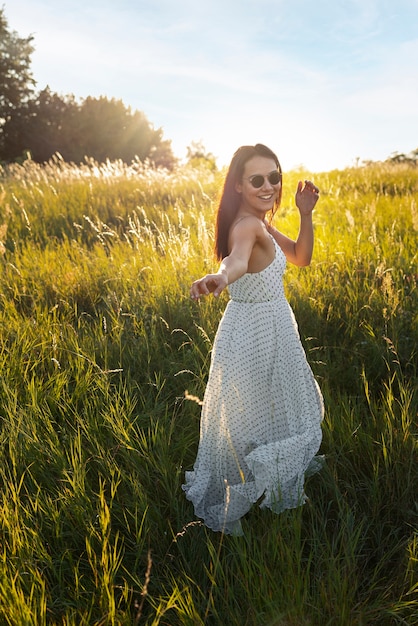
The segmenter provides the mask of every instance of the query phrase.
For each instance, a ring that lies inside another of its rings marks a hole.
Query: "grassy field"
[[[0,496],[0,623],[12,626],[66,625],[377,626],[418,625],[418,467],[417,463],[418,359],[418,168],[380,164],[315,175],[322,196],[315,212],[316,241],[313,264],[307,269],[288,268],[285,287],[297,319],[307,355],[326,400],[322,452],[326,457],[325,469],[307,481],[308,504],[279,516],[255,508],[245,517],[243,538],[209,532],[196,518],[181,489],[185,471],[193,465],[199,437],[199,402],[205,388],[212,342],[227,296],[193,303],[187,294],[192,280],[215,266],[212,253],[214,211],[222,183],[222,174],[184,168],[171,174],[115,163],[74,168],[56,159],[44,168],[29,162],[0,172]],[[300,172],[285,173],[283,204],[274,224],[293,237],[299,223],[292,197]]]

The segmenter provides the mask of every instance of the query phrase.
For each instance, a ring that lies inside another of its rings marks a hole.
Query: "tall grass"
[[[119,163],[73,167],[57,159],[42,167],[30,162],[1,171],[0,382],[0,465],[1,497],[0,622],[9,625],[189,624],[241,626],[392,625],[418,623],[417,572],[417,310],[418,170],[378,165],[316,175],[322,198],[315,213],[316,241],[314,262],[307,270],[287,269],[286,289],[298,320],[308,358],[324,392],[326,407],[322,451],[328,460],[323,471],[308,480],[308,504],[279,516],[254,508],[244,519],[244,537],[225,537],[205,529],[181,491],[184,472],[194,462],[199,434],[199,403],[207,378],[211,345],[227,296],[194,303],[187,297],[191,280],[214,266],[212,251],[214,209],[223,174],[183,169],[172,174]],[[300,172],[286,174],[283,205],[275,220],[279,228],[294,236],[298,223],[291,197]]]

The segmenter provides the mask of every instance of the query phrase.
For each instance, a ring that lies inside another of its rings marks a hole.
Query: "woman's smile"
[[[281,178],[277,179],[277,183],[271,184],[270,179],[274,181],[277,174],[277,166],[274,160],[263,156],[255,156],[246,163],[243,175],[242,181],[237,188],[242,198],[241,207],[241,211],[253,213],[259,216],[260,212],[264,214],[273,208],[274,203],[279,196],[281,189]]]

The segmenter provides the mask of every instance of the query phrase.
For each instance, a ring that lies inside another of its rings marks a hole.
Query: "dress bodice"
[[[254,273],[247,273],[228,286],[228,290],[232,301],[237,302],[247,302],[251,303],[266,302],[282,298],[284,295],[284,289],[282,280],[286,265],[286,258],[282,250],[272,236],[275,247],[275,257],[271,263],[262,271]]]

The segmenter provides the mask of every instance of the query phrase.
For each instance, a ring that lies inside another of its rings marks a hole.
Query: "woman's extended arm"
[[[258,219],[250,217],[237,224],[230,234],[230,240],[231,252],[221,262],[217,273],[207,275],[193,282],[190,292],[192,298],[197,300],[200,296],[212,293],[215,297],[219,296],[223,289],[246,273],[248,268],[248,263],[255,243],[257,239],[262,233],[262,224]]]

